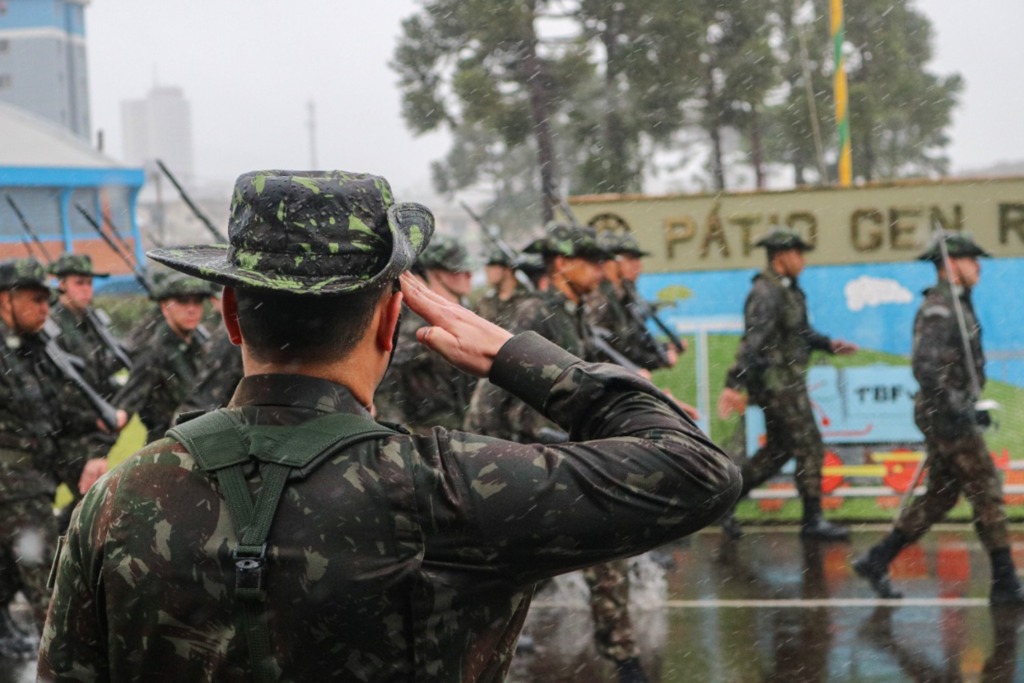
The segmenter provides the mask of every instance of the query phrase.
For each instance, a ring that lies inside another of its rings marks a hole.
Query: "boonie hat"
[[[574,227],[561,223],[548,224],[546,236],[533,241],[524,249],[524,253],[533,253],[552,256],[558,255],[570,258],[576,257],[589,259],[602,260],[611,258],[611,254],[599,245],[595,231],[591,228]]]
[[[495,247],[488,252],[485,257],[485,265],[496,265],[510,268],[514,266],[513,259],[506,252],[499,248]]]
[[[170,273],[159,279],[158,283],[153,286],[152,298],[158,301],[162,301],[169,298],[192,296],[201,296],[205,297],[212,296],[215,288],[208,282],[199,278],[180,273]]]
[[[754,246],[759,247],[763,247],[770,251],[781,251],[793,249],[804,251],[814,250],[814,246],[804,240],[797,231],[791,228],[775,225],[771,227],[768,234],[755,242]]]
[[[459,241],[449,235],[435,235],[431,241],[423,250],[419,257],[418,264],[425,269],[437,269],[455,273],[471,272],[473,268],[466,249]]]
[[[109,273],[98,273],[93,271],[93,265],[91,257],[85,254],[64,253],[49,266],[48,271],[51,275],[58,277],[63,277],[69,275],[79,275],[90,276],[98,278],[105,278],[109,276]]]
[[[147,252],[149,257],[172,268],[221,285],[300,295],[326,295],[352,293],[384,280],[393,280],[409,268],[431,239],[435,219],[426,207],[413,203],[395,203],[390,186],[382,176],[340,171],[296,171],[268,170],[245,173],[236,180],[228,226],[229,245],[203,245],[158,249]]]
[[[640,248],[639,244],[634,235],[630,233],[622,233],[618,235],[619,243],[619,250],[617,253],[638,258],[649,256],[651,253]]]
[[[30,257],[9,260],[0,262],[0,291],[18,288],[32,288],[50,291],[47,275],[44,268],[36,259]]]
[[[965,257],[988,257],[992,255],[983,249],[975,242],[970,234],[956,231],[942,231],[941,233],[934,235],[928,248],[917,259],[937,263],[941,263],[943,259],[940,241],[945,242],[947,254],[952,258]]]

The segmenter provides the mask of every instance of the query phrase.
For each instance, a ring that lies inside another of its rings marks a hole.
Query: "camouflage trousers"
[[[619,662],[639,656],[628,609],[629,595],[628,560],[622,559],[585,568],[583,574],[590,590],[590,603],[594,624],[594,637],[596,649],[601,656]]]
[[[57,544],[56,522],[53,513],[52,497],[38,496],[0,503],[0,597],[9,601],[18,590],[22,591],[32,606],[34,618],[40,629],[45,621],[50,595],[47,583]]]
[[[790,389],[768,392],[758,398],[757,404],[763,409],[766,428],[766,443],[741,467],[743,482],[741,497],[773,476],[792,458],[796,460],[795,483],[801,498],[821,498],[821,479],[825,450],[820,432],[817,427],[805,385]]]
[[[928,458],[928,473],[925,493],[917,498],[903,511],[895,525],[911,542],[918,539],[934,524],[942,520],[958,501],[961,494],[966,496],[972,508],[973,523],[980,541],[989,552],[1010,547],[1001,481],[980,431],[974,426],[967,427],[954,436],[939,436],[935,433],[942,430],[942,417],[934,414],[929,416],[919,409],[915,417],[918,426],[924,434]]]

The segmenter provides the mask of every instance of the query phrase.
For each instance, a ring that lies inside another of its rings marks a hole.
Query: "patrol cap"
[[[533,241],[524,249],[524,253],[532,253],[550,256],[561,256],[571,258],[575,257],[596,260],[603,260],[611,258],[611,254],[599,245],[595,231],[591,228],[586,228],[571,226],[561,223],[554,223],[547,226],[545,236]]]
[[[64,253],[49,266],[48,271],[51,275],[58,277],[63,277],[69,275],[81,275],[102,278],[108,277],[110,273],[99,273],[93,271],[93,265],[91,257],[85,254]]]
[[[175,297],[198,296],[206,297],[214,295],[214,288],[210,282],[182,273],[170,273],[159,279],[158,283],[153,286],[153,299],[160,301]]]
[[[25,258],[13,259],[0,262],[0,292],[17,288],[32,288],[50,291],[47,275],[42,265],[35,258]]]
[[[429,241],[434,229],[434,217],[426,207],[413,203],[395,203],[388,181],[377,175],[339,171],[295,171],[271,170],[245,173],[235,183],[228,226],[229,245],[202,245],[159,249],[148,252],[149,257],[172,268],[219,284],[265,291],[311,296],[351,293],[397,277],[410,268]]]
[[[630,233],[623,233],[618,236],[620,244],[618,253],[638,258],[649,256],[650,252],[641,249],[635,237]]]
[[[419,257],[418,264],[425,269],[434,269],[457,273],[471,272],[473,268],[466,249],[459,241],[449,235],[435,235],[431,241],[423,250]]]
[[[773,225],[767,235],[756,241],[753,246],[766,248],[769,252],[796,249],[803,251],[809,251],[814,249],[814,246],[804,240],[794,229],[778,225]]]
[[[981,248],[968,233],[953,231],[942,231],[939,235],[934,235],[928,248],[919,256],[917,260],[930,261],[937,264],[942,262],[943,258],[940,246],[940,240],[945,242],[947,252],[951,258],[966,257],[991,257],[990,253]]]
[[[514,266],[513,259],[500,248],[493,248],[485,256],[485,265],[496,265],[510,268]]]

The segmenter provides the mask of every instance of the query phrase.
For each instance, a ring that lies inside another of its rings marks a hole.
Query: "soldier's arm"
[[[756,282],[747,299],[744,309],[744,335],[737,351],[735,362],[727,373],[726,386],[731,389],[740,390],[748,387],[767,367],[764,351],[772,342],[777,320],[782,313],[782,302],[774,290]]]
[[[158,342],[152,341],[150,345],[133,359],[133,368],[125,384],[114,399],[113,404],[124,411],[130,416],[140,411],[147,401],[154,386],[158,380],[156,373],[159,365],[158,355],[152,345]]]
[[[963,367],[963,359],[960,351],[957,325],[954,313],[950,307],[937,304],[926,304],[918,315],[915,325],[915,335],[912,356],[912,369],[922,394],[952,418],[969,416],[973,414],[973,398],[966,388],[958,385],[954,378],[954,371]]]

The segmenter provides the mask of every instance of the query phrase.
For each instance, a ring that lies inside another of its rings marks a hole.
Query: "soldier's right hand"
[[[400,278],[402,289],[406,304],[429,324],[417,330],[416,335],[419,342],[441,355],[450,363],[462,371],[484,378],[489,374],[494,358],[503,345],[512,337],[511,333],[429,290],[424,284],[408,273],[404,273]]]

